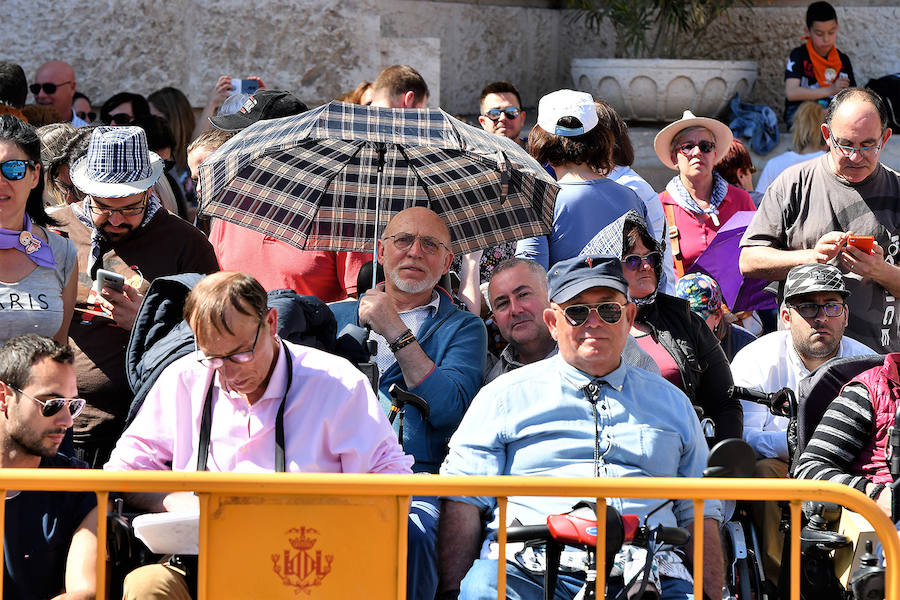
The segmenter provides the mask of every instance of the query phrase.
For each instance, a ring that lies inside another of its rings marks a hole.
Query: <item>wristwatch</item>
[[[410,329],[407,329],[397,337],[393,342],[389,343],[389,348],[392,353],[396,353],[399,350],[407,346],[417,339]]]

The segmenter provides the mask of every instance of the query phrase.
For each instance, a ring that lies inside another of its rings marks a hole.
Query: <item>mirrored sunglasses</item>
[[[2,173],[3,177],[10,181],[17,181],[23,179],[26,173],[28,167],[34,168],[35,162],[31,160],[12,159],[6,161],[0,162],[0,173]]]
[[[707,154],[711,152],[715,149],[715,143],[704,140],[698,143],[688,142],[678,145],[677,148],[679,152],[686,156],[690,156],[696,146],[702,152],[700,153]]]
[[[507,119],[512,120],[517,118],[521,111],[519,108],[513,107],[507,107],[502,109],[498,108],[490,109],[483,114],[493,121],[496,121],[500,119],[501,115],[505,115]]]
[[[68,407],[70,415],[74,418],[78,416],[82,411],[85,405],[86,401],[80,398],[53,398],[46,400],[41,400],[34,397],[13,386],[9,386],[18,393],[38,403],[42,407],[41,412],[42,416],[47,417],[53,416],[60,412],[64,407]]]
[[[643,265],[645,263],[655,270],[661,265],[661,254],[655,250],[646,255],[632,254],[622,257],[622,265],[631,270],[636,271],[640,269]]]
[[[595,304],[581,304],[568,306],[563,311],[568,322],[574,326],[581,326],[586,322],[592,310],[596,312],[599,318],[608,324],[616,324],[621,320],[623,313],[623,309],[625,305],[614,302],[606,302]]]

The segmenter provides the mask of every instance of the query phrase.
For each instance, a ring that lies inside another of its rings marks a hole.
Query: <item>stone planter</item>
[[[571,68],[572,78],[576,89],[585,91],[611,104],[624,119],[634,121],[668,122],[678,120],[688,108],[697,116],[726,117],[728,100],[738,92],[744,100],[749,95],[757,76],[757,64],[752,61],[689,60],[683,59],[591,59],[572,59]]]

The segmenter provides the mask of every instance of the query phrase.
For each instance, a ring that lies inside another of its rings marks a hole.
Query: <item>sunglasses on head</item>
[[[596,304],[583,304],[571,305],[563,309],[567,321],[573,326],[580,326],[584,324],[588,318],[592,310],[596,312],[601,320],[608,324],[617,324],[621,319],[623,314],[624,304],[620,304],[616,302],[604,302]]]
[[[645,262],[652,268],[655,269],[659,268],[661,261],[661,254],[655,250],[646,255],[632,254],[622,257],[622,265],[631,270],[639,270]]]
[[[3,177],[10,181],[17,181],[23,179],[26,173],[27,167],[35,168],[35,162],[29,159],[25,160],[19,159],[13,159],[1,162],[0,163],[0,173],[2,173]]]
[[[516,119],[520,115],[521,109],[514,107],[508,107],[504,108],[494,108],[487,111],[483,114],[493,121],[496,121],[500,119],[501,115],[505,115],[510,120]]]
[[[59,87],[72,83],[72,81],[68,81],[57,84],[49,82],[41,83],[34,83],[29,86],[31,92],[36,95],[43,89],[44,93],[49,95],[55,93]]]
[[[677,150],[685,156],[690,156],[694,148],[698,147],[703,154],[707,154],[711,152],[715,149],[715,143],[704,140],[698,143],[688,142],[678,145]]]
[[[116,113],[118,114],[109,115],[106,122],[107,125],[112,125],[123,126],[133,124],[134,118],[126,113]]]
[[[93,123],[97,117],[97,113],[93,111],[88,112],[82,111],[76,111],[76,116],[81,119],[89,123]]]
[[[73,418],[78,416],[84,408],[86,400],[79,398],[51,398],[47,400],[41,400],[34,397],[13,386],[9,386],[18,393],[32,400],[41,405],[41,414],[45,417],[50,417],[55,415],[61,411],[64,407],[68,407],[69,413]]]

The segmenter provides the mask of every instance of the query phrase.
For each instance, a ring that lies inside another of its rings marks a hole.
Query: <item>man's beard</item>
[[[117,227],[127,228],[127,230],[123,232],[109,232],[106,228],[110,224],[105,223],[99,227],[98,230],[102,236],[111,242],[119,242],[132,236],[135,232],[135,228],[129,224],[124,224]]]
[[[14,442],[26,453],[31,456],[48,457],[52,457],[56,455],[58,451],[59,445],[49,446],[41,445],[44,439],[44,435],[52,433],[65,433],[65,429],[59,430],[58,429],[45,431],[39,436],[33,431],[29,429],[21,428],[10,433],[10,438]]]
[[[417,294],[433,288],[438,283],[425,280],[417,281],[404,279],[399,276],[399,269],[395,269],[388,272],[388,275],[395,286],[403,292],[413,294]]]

